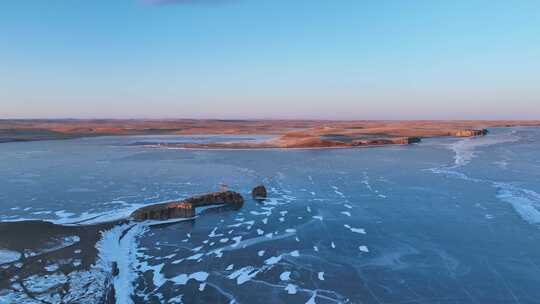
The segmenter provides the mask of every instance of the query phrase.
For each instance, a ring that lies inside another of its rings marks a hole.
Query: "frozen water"
[[[21,255],[19,252],[1,249],[0,250],[0,264],[10,263],[16,261],[20,259]]]
[[[54,239],[39,250],[25,250],[10,238],[0,234],[0,272],[13,268],[27,271],[21,253],[31,258],[50,253],[74,254],[66,263],[43,261],[38,272],[20,280],[46,302],[98,303],[108,281],[114,286],[117,303],[476,303],[536,303],[540,295],[540,246],[540,130],[535,128],[499,128],[485,137],[461,139],[428,139],[417,145],[363,149],[310,150],[210,151],[157,149],[135,144],[141,138],[117,137],[82,139],[66,141],[2,144],[0,152],[0,220],[10,222],[26,219],[39,219],[78,226],[125,217],[138,207],[216,190],[222,181],[247,198],[242,209],[210,208],[188,221],[128,223],[104,230],[97,244],[98,259],[93,266],[87,266],[84,257],[90,250],[81,246],[88,240],[70,233]],[[0,282],[0,303],[33,303],[13,276]],[[250,188],[262,182],[269,190],[269,198],[261,203],[250,199]],[[118,277],[110,276],[113,262],[118,264]],[[63,274],[65,265],[78,266],[76,271]],[[21,163],[13,156],[25,152],[30,152]],[[72,286],[66,296],[59,291],[63,285]]]

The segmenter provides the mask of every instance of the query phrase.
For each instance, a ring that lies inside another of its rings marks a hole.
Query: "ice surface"
[[[289,281],[290,279],[291,272],[290,271],[286,271],[286,272],[281,273],[280,278],[281,281]]]
[[[21,255],[19,252],[2,249],[0,249],[0,264],[10,263],[16,261],[20,259]]]
[[[102,144],[91,153],[101,153],[96,161],[85,149],[68,146],[85,158],[66,161],[65,143],[27,143],[31,145],[62,145],[52,155],[63,156],[48,162],[59,168],[48,184],[10,183],[27,173],[44,175],[44,162],[23,162],[13,167],[3,150],[0,156],[6,169],[0,171],[7,192],[0,193],[0,201],[7,202],[0,219],[40,218],[76,226],[125,217],[137,207],[214,190],[225,178],[232,189],[240,191],[247,199],[242,209],[207,212],[187,221],[129,223],[104,231],[97,245],[99,260],[89,270],[81,269],[87,250],[80,251],[77,239],[61,239],[47,250],[73,245],[73,257],[39,264],[40,274],[21,279],[32,290],[43,291],[50,280],[53,291],[64,284],[72,286],[63,302],[97,304],[109,281],[115,286],[118,303],[188,303],[210,299],[217,303],[254,303],[263,298],[269,303],[392,303],[396,301],[433,303],[442,301],[465,303],[526,302],[540,296],[535,284],[540,278],[535,268],[539,251],[531,242],[539,238],[540,208],[537,181],[540,177],[539,131],[521,130],[502,141],[494,138],[509,131],[496,129],[489,137],[468,139],[427,139],[419,145],[368,149],[343,149],[323,151],[193,151],[131,148]],[[24,294],[14,277],[8,289],[0,290],[0,303],[36,303]],[[15,250],[7,247],[0,250],[12,264],[3,264],[1,270],[28,271]],[[249,191],[258,182],[270,188],[269,198],[262,202],[251,201]],[[45,291],[36,295],[38,299],[51,303],[61,303],[61,292]],[[63,276],[58,271],[78,264],[77,271]],[[111,277],[112,262],[118,262],[119,277]],[[515,254],[519,247],[519,259],[508,259]],[[78,179],[91,173],[92,179]],[[91,193],[82,189],[97,189]]]
[[[285,289],[288,293],[289,294],[296,294],[297,292],[297,286],[293,284],[287,284],[287,287],[286,285]]]
[[[513,133],[509,132],[510,133],[501,134],[497,136],[473,137],[460,140],[450,145],[450,148],[455,152],[454,161],[454,168],[462,167],[468,164],[472,159],[476,157],[478,153],[477,150],[479,148],[493,145],[498,144],[516,142],[520,138]]]
[[[251,266],[247,266],[240,269],[234,272],[227,277],[230,279],[236,279],[238,285],[241,285],[255,277],[259,272],[259,270]]]
[[[117,303],[124,303],[128,304],[132,302],[131,296],[134,291],[134,282],[137,276],[134,270],[137,263],[136,257],[137,247],[136,237],[142,234],[148,228],[141,224],[124,224],[116,227],[108,231],[103,232],[102,238],[96,246],[99,252],[99,265],[104,269],[110,271],[112,263],[116,261],[119,271],[119,275],[113,278],[113,284],[116,291],[116,299]]]
[[[534,191],[518,187],[511,184],[498,182],[493,184],[497,189],[497,198],[508,203],[510,203],[520,216],[526,221],[532,224],[540,224],[540,194]]]
[[[273,256],[275,257],[271,257],[265,260],[265,264],[267,265],[271,265],[276,264],[281,260],[282,256]]]

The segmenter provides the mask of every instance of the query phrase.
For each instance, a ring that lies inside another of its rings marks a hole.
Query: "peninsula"
[[[311,148],[373,146],[396,144],[408,144],[418,142],[423,138],[438,137],[464,137],[485,135],[488,128],[520,126],[540,126],[540,121],[493,120],[439,121],[430,120],[416,121],[366,121],[294,120],[230,120],[206,119],[202,120],[188,119],[162,120],[127,119],[95,119],[89,120],[57,119],[55,120],[0,120],[0,143],[45,140],[61,140],[85,137],[141,135],[270,135],[268,140],[255,142],[235,141],[204,144],[186,143],[169,145],[177,147],[201,149],[246,149],[269,148]]]

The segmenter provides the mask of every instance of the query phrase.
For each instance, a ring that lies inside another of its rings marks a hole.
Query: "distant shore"
[[[486,135],[488,127],[540,126],[540,121],[499,120],[455,121],[337,121],[315,120],[195,120],[191,119],[171,120],[77,120],[67,119],[65,120],[0,120],[0,143],[51,140],[63,140],[87,137],[108,136],[157,135],[273,135],[271,139],[259,142],[232,141],[223,143],[180,143],[160,145],[171,148],[200,149],[275,149],[338,148],[365,147],[391,145],[404,145],[419,142],[422,138],[443,137],[465,137]]]

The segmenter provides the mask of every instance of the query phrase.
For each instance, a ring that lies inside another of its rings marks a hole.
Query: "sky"
[[[0,118],[182,118],[261,119],[540,119],[540,0],[500,1],[456,0],[450,1],[380,0],[179,0],[5,0],[0,5]]]

